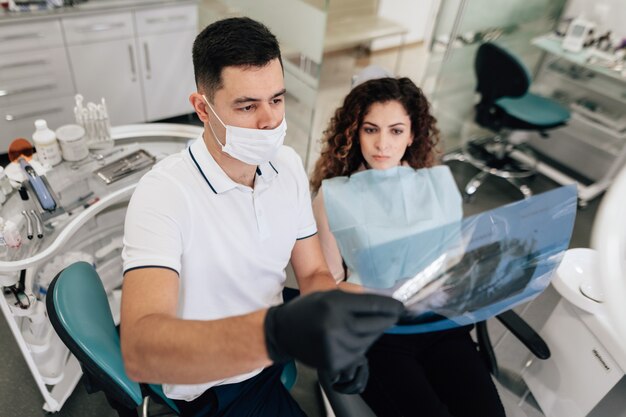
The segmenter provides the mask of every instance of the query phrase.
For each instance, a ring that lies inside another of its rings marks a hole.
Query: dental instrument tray
[[[116,181],[124,178],[140,170],[150,167],[155,163],[156,159],[153,155],[142,149],[136,151],[110,163],[94,171],[94,174],[104,181],[106,184],[110,184]]]

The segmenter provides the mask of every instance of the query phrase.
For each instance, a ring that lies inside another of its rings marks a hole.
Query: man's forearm
[[[129,327],[122,325],[121,337],[123,354],[127,372],[132,379],[143,382],[156,383],[189,384],[202,383],[239,375],[270,364],[266,348],[263,326],[266,309],[245,315],[209,321],[182,320],[163,315],[153,315],[144,317]]]

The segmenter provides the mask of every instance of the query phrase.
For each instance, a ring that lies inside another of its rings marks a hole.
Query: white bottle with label
[[[35,121],[36,132],[33,133],[32,138],[34,142],[40,162],[51,165],[56,165],[62,161],[62,154],[54,132],[48,128],[46,121],[41,119]]]

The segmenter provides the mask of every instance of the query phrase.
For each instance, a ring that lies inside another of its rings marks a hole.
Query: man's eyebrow
[[[283,88],[283,89],[272,96],[272,98],[275,98],[286,94],[286,88]]]
[[[233,104],[240,104],[250,102],[258,102],[262,100],[260,98],[256,98],[244,96],[243,97],[235,98],[237,99],[233,100]],[[274,94],[270,99],[274,99],[275,98],[283,95],[286,93],[286,89],[284,87],[282,90]]]

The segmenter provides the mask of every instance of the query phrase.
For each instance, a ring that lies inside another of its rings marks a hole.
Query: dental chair
[[[546,131],[565,125],[570,116],[570,111],[553,100],[528,92],[532,77],[527,68],[515,55],[494,43],[484,43],[478,49],[475,60],[475,71],[477,79],[476,91],[480,94],[480,102],[475,105],[475,120],[477,124],[494,132],[495,135],[471,140],[462,146],[461,150],[444,156],[443,162],[455,160],[469,163],[480,170],[467,184],[464,190],[465,200],[469,202],[490,174],[505,179],[519,190],[526,199],[532,195],[531,189],[519,179],[535,175],[535,163],[527,164],[511,157],[515,151],[522,152],[526,160],[534,161],[534,157],[520,145],[515,145],[509,141],[511,132],[515,130],[525,130],[538,131],[542,137],[547,138]]]
[[[318,373],[319,382],[326,407],[327,415],[339,417],[376,417],[360,395],[348,395],[339,393],[334,390],[328,376],[322,373]],[[512,309],[496,316],[498,320],[524,344],[534,356],[541,360],[549,359],[550,351],[547,345],[539,335],[518,315]],[[494,351],[487,331],[487,321],[476,323],[475,329],[476,333],[476,346],[487,368],[497,381],[507,376],[498,366]]]
[[[109,404],[115,409],[120,417],[137,416],[136,408],[143,403],[143,415],[147,416],[148,398],[152,398],[168,406],[174,414],[178,414],[178,409],[173,401],[166,397],[159,385],[143,385],[129,379],[125,372],[120,345],[120,339],[110,309],[106,293],[101,280],[94,268],[89,263],[79,262],[67,267],[55,277],[48,289],[46,304],[49,318],[55,330],[63,342],[79,362],[84,373],[84,379],[88,394],[103,391]]]
[[[111,312],[103,284],[93,266],[84,262],[77,262],[66,268],[55,277],[48,289],[46,305],[49,318],[55,330],[63,342],[78,360],[85,375],[85,382],[88,394],[103,391],[111,407],[116,410],[120,417],[137,416],[137,407],[142,404],[142,415],[147,417],[149,398],[168,407],[174,415],[178,415],[178,408],[172,400],[165,396],[160,385],[150,384],[140,384],[131,380],[125,372],[120,345],[120,339]],[[284,385],[289,389],[294,385],[296,377],[295,363],[291,362],[286,365],[281,378]]]

